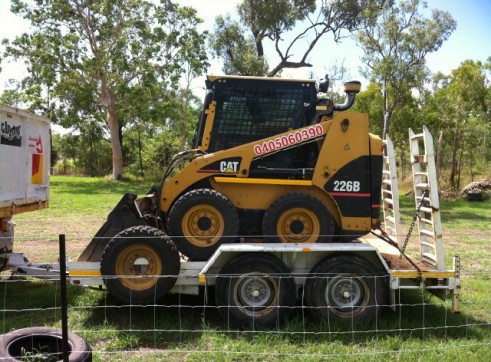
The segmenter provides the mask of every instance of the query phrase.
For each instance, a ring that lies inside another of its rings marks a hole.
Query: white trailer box
[[[50,121],[46,118],[12,107],[0,104],[0,251],[12,251],[13,237],[13,224],[11,220],[13,215],[23,212],[38,210],[48,207],[49,197],[50,138]]]

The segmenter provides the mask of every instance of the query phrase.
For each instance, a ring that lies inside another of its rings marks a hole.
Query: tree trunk
[[[391,116],[392,112],[389,107],[389,103],[388,94],[386,90],[386,85],[384,85],[383,95],[384,99],[384,121],[382,139],[385,140],[390,128]]]
[[[262,42],[262,38],[260,35],[260,31],[256,29],[252,29],[252,32],[253,34],[256,47],[257,57],[263,57],[264,55],[264,48]]]
[[[383,135],[383,139],[385,140],[390,128],[391,118],[392,112],[387,110],[384,114],[384,122]]]
[[[140,168],[141,177],[143,178],[144,176],[144,172],[142,156],[142,149],[141,134],[141,130],[139,126],[137,126],[138,134],[138,152],[139,156]]]
[[[457,158],[458,146],[458,139],[459,135],[457,131],[454,136],[452,147],[451,165],[450,184],[452,190],[455,191],[456,189],[456,178],[458,171],[458,162]]]
[[[438,184],[440,184],[440,172],[442,160],[442,153],[444,137],[444,131],[443,127],[440,131],[437,145],[436,156],[436,171]]]
[[[458,167],[457,172],[458,170],[457,176],[457,180],[456,189],[459,190],[460,190],[461,180],[461,173],[463,166],[462,158],[463,158],[464,149],[462,148],[460,151],[458,163]]]
[[[116,110],[116,96],[113,88],[109,85],[107,77],[105,75],[100,78],[101,84],[101,102],[106,111],[106,121],[110,131],[110,135],[112,152],[112,162],[113,168],[112,179],[116,180],[121,179],[123,171],[123,157],[121,143],[122,145],[121,130]]]
[[[116,110],[113,102],[110,102],[107,108],[107,123],[109,127],[110,131],[111,144],[112,148],[112,161],[113,169],[112,178],[115,180],[121,179],[123,171],[123,160],[122,149],[120,140],[120,136],[119,119],[118,121]]]

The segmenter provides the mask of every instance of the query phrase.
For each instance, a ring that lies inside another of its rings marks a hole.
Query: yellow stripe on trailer
[[[215,181],[219,183],[230,183],[245,184],[268,185],[277,185],[298,186],[312,186],[313,182],[309,180],[297,180],[277,179],[245,178],[223,177],[214,177]]]
[[[98,270],[69,270],[69,276],[72,277],[90,277],[101,276],[101,272]]]
[[[201,274],[200,272],[199,277],[198,279],[200,284],[205,284],[206,280],[206,276],[202,273]]]
[[[451,271],[446,271],[442,272],[436,271],[424,271],[420,272],[416,271],[391,271],[391,275],[394,277],[403,278],[417,278],[421,277],[424,279],[432,279],[447,278],[451,278],[455,277],[455,272]]]

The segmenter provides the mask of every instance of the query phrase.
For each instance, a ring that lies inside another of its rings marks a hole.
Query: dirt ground
[[[51,218],[49,221],[42,217],[36,217],[35,212],[30,215],[26,214],[16,216],[14,220],[16,224],[15,229],[15,235],[14,252],[18,252],[23,253],[30,261],[38,263],[58,261],[59,255],[59,234],[65,234],[66,244],[66,254],[68,258],[76,259],[82,252],[105,221],[103,218],[92,216],[87,216],[80,220],[70,219],[70,217],[59,217]]]

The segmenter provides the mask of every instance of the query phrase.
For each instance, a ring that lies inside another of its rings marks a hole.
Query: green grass
[[[105,218],[107,214],[121,198],[126,192],[133,191],[143,196],[148,191],[151,185],[143,183],[138,184],[122,181],[112,181],[101,178],[54,176],[51,177],[50,190],[51,190],[50,207],[45,213],[50,216],[57,216],[61,215],[67,217],[100,216]]]
[[[49,208],[31,213],[20,214],[15,217],[16,227],[16,243],[13,249],[25,251],[31,261],[40,262],[56,260],[56,254],[58,250],[58,236],[62,234],[66,235],[67,245],[67,256],[77,257],[102,225],[110,212],[126,192],[136,192],[140,196],[145,195],[151,185],[143,183],[133,183],[122,181],[111,181],[101,178],[53,176],[51,180]],[[44,246],[39,247],[40,243]]]
[[[449,301],[443,302],[422,292],[402,291],[399,297],[400,307],[396,312],[386,311],[375,321],[367,324],[335,323],[321,323],[308,319],[299,307],[285,326],[273,331],[240,332],[228,330],[213,306],[205,306],[204,296],[167,296],[154,307],[124,307],[104,292],[68,286],[70,330],[86,338],[94,351],[94,361],[200,361],[204,360],[223,361],[319,361],[373,360],[380,361],[491,361],[491,200],[480,202],[458,200],[441,202],[447,260],[454,255],[460,255],[462,266],[461,314],[451,314]],[[36,260],[56,261],[57,257],[57,234],[67,234],[67,249],[77,255],[101,225],[108,213],[125,193],[132,190],[144,195],[151,185],[107,181],[101,178],[52,177],[50,209],[19,215],[15,218],[17,235],[16,250]],[[59,284],[31,279],[2,280],[0,287],[2,332],[29,326],[60,326],[60,311]],[[410,223],[413,213],[413,201],[411,197],[402,197],[403,221],[406,226]]]

